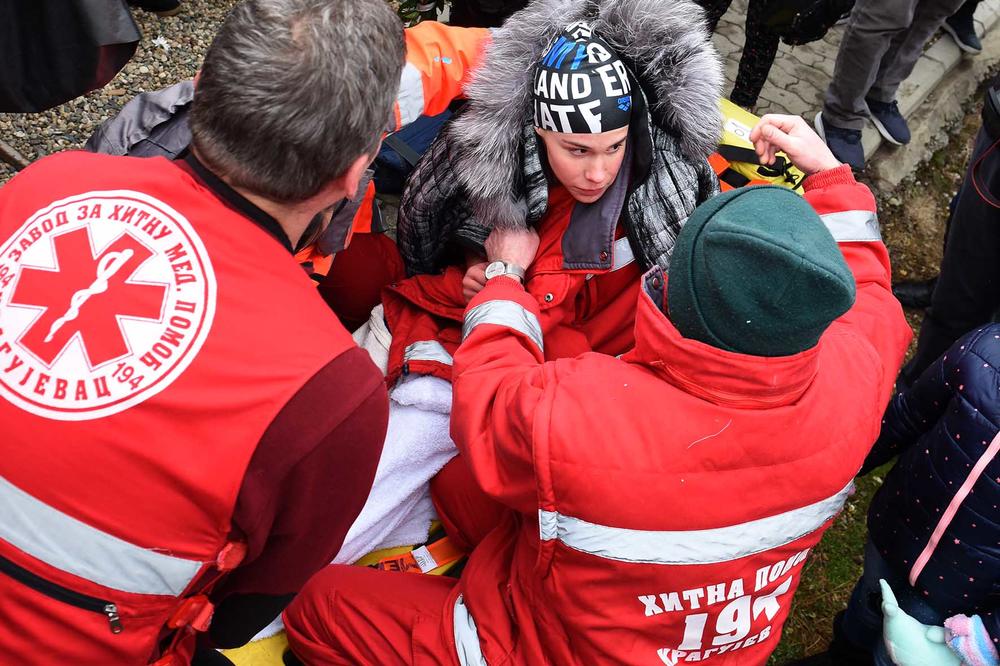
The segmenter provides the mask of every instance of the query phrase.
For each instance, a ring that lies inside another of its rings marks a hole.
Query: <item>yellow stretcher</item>
[[[801,184],[805,177],[804,173],[793,165],[784,153],[778,152],[774,165],[762,166],[752,144],[749,139],[750,133],[759,120],[757,116],[726,99],[720,99],[719,106],[723,122],[723,133],[717,151],[708,159],[720,180],[720,184],[723,191],[750,185],[769,184],[783,186],[801,193]]]
[[[252,642],[240,648],[221,651],[237,666],[283,666],[283,655],[288,646],[286,634],[283,630],[277,634],[268,638]],[[415,551],[413,547],[406,546],[375,551],[360,559],[354,566],[372,566],[382,564],[384,568],[396,569],[393,565],[386,568],[385,563],[392,563],[402,560]],[[437,562],[443,562],[440,566],[426,572],[427,575],[443,575],[455,566],[462,554],[452,548],[446,539],[440,539],[429,546],[434,554]],[[439,523],[434,522],[431,532],[433,533],[439,529]]]

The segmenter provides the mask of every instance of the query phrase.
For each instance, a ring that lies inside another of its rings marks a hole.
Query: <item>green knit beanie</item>
[[[751,355],[771,357],[791,355],[813,347],[831,322],[852,307],[855,295],[855,281],[835,241],[813,208],[798,194],[779,186],[744,187],[716,196],[696,208],[679,234],[671,260],[668,283],[668,308],[671,321],[685,338],[695,339],[721,349]]]

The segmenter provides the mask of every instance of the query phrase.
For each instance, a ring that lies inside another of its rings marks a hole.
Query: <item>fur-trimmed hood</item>
[[[646,98],[653,124],[675,137],[684,156],[691,161],[705,160],[716,147],[721,133],[721,117],[717,106],[724,80],[720,59],[710,40],[701,8],[689,0],[536,0],[494,32],[494,38],[466,89],[469,105],[453,122],[450,132],[462,138],[462,151],[452,155],[453,173],[467,196],[477,221],[486,226],[523,226],[525,204],[516,193],[522,167],[526,124],[532,123],[531,86],[534,68],[555,34],[574,21],[588,21],[598,35],[611,45],[636,78]]]

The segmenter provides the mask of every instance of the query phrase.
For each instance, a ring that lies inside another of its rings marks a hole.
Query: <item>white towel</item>
[[[384,548],[420,544],[427,540],[431,523],[436,517],[429,491],[429,482],[457,452],[449,434],[452,388],[449,382],[432,376],[412,375],[402,379],[390,393],[388,428],[382,454],[369,498],[349,532],[333,563],[353,563],[370,552]],[[365,337],[359,344],[371,354],[377,365],[380,361],[374,357],[382,349],[388,350],[387,332],[382,317],[382,307],[377,306],[369,322],[358,331],[368,328]],[[258,640],[277,634],[284,627],[279,616],[253,639]]]
[[[371,493],[361,513],[349,531],[342,548],[335,559],[334,563],[351,563],[373,550],[404,545],[422,544],[427,539],[431,521],[436,517],[429,496],[429,481],[457,452],[449,434],[451,399],[451,383],[435,377],[418,375],[404,378],[390,394],[389,418],[386,439]]]
[[[385,323],[383,306],[379,304],[372,310],[369,320],[352,334],[355,341],[361,348],[368,352],[372,360],[385,376],[387,371],[389,348],[391,341],[391,335]]]

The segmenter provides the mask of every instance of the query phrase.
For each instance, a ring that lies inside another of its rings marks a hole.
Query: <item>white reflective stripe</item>
[[[431,340],[414,342],[405,348],[403,359],[404,363],[415,360],[426,361],[435,361],[449,366],[453,365],[453,358],[438,341]]]
[[[627,237],[624,237],[615,241],[613,248],[613,263],[611,271],[616,271],[633,263],[635,259],[632,249]]]
[[[539,521],[543,540],[558,539],[570,548],[607,559],[627,562],[672,565],[690,565],[727,562],[770,550],[790,543],[817,530],[840,510],[853,487],[852,482],[835,495],[810,505],[772,516],[727,527],[685,531],[651,531],[616,528],[591,523],[555,512],[540,511]]]
[[[458,659],[461,666],[489,666],[482,652],[480,641],[476,624],[464,603],[463,595],[459,595],[455,602],[453,626]]]
[[[559,514],[556,512],[545,511],[540,509],[538,518],[540,535],[541,540],[545,541],[552,540],[558,537],[558,518]]]
[[[423,114],[425,105],[422,74],[413,64],[407,63],[403,70],[400,81],[400,86],[397,101],[399,108],[401,125],[405,126],[415,120]]]
[[[876,214],[870,211],[862,210],[852,210],[822,215],[820,217],[837,242],[866,241],[881,241],[880,228]]]
[[[47,505],[0,477],[0,538],[21,551],[55,568],[114,590],[139,594],[180,596],[203,566],[200,562],[175,557],[134,545],[90,526]]]
[[[463,340],[469,336],[475,327],[484,324],[494,324],[508,327],[524,334],[535,343],[540,350],[544,351],[542,333],[539,321],[535,315],[514,301],[502,300],[494,300],[482,303],[466,313],[463,328]]]

